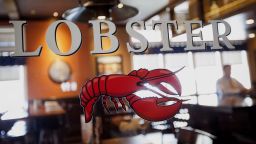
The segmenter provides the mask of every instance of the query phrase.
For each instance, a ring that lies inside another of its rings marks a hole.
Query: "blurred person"
[[[231,77],[231,65],[224,65],[223,68],[223,77],[218,80],[217,83],[216,87],[217,89],[217,94],[219,98],[219,104],[223,106],[241,106],[243,102],[244,96],[250,92],[250,90],[245,88],[241,83],[234,78]]]

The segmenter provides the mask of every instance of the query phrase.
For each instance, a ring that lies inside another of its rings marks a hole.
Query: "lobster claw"
[[[141,117],[147,120],[152,121],[161,121],[166,120],[173,117],[179,110],[181,108],[182,102],[181,100],[174,98],[158,98],[154,97],[144,98],[143,99],[133,94],[129,96],[128,95],[127,100],[128,100],[130,105],[135,112]],[[171,101],[175,103],[171,105],[163,105],[163,106],[160,104]]]
[[[144,83],[147,83],[153,86],[158,88],[160,90],[168,94],[173,95],[181,95],[181,86],[179,81],[176,75],[174,74],[177,72],[172,72],[166,69],[154,69],[156,70],[149,71],[146,77],[144,77]]]
[[[165,120],[171,118],[178,112],[181,107],[183,100],[181,100],[175,97],[165,97],[165,96],[160,98],[156,97],[150,97],[142,98],[134,94],[132,94],[126,97],[129,102],[130,105],[135,112],[141,117],[147,120],[152,121],[160,121]],[[142,81],[137,84],[141,86],[143,85],[148,89],[154,92],[163,96],[163,95],[154,89],[147,86],[147,84],[159,89],[161,91],[170,95],[181,95],[181,86],[179,81],[175,73],[165,69],[157,69],[150,71],[148,71],[144,69],[141,69],[137,71],[133,71],[130,75],[134,75],[138,76],[142,78]],[[173,103],[170,106],[169,102]]]

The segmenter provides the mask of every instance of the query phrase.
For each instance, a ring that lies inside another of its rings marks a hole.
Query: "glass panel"
[[[230,65],[235,64],[242,64],[242,58],[241,51],[234,51],[230,52],[222,52],[222,57],[223,65],[230,64]]]
[[[195,53],[194,58],[196,67],[195,70],[195,75],[196,79],[197,89],[198,94],[211,94],[216,92],[216,84],[217,80],[221,77],[221,70],[219,53],[217,52],[209,52],[207,53]]]
[[[210,66],[214,66],[216,65],[216,61],[215,54],[214,52],[203,52],[201,53],[194,53],[194,55],[195,67],[199,67]]]
[[[150,55],[133,55],[133,69],[137,70],[141,68],[145,68],[149,70],[160,68],[163,68],[163,55],[159,54],[152,54]]]
[[[181,98],[185,100],[186,100],[188,101],[184,101],[183,104],[197,104],[198,103],[197,96],[182,96]]]
[[[25,70],[24,66],[15,66],[13,67],[17,67],[18,70],[16,71],[19,76],[17,80],[0,81],[0,89],[1,93],[0,98],[0,113],[7,112],[5,118],[6,119],[10,119],[6,116],[10,115],[13,119],[13,117],[19,117],[24,114],[20,111],[26,111],[27,109],[27,104],[26,91],[25,80],[24,75],[25,77]]]
[[[218,104],[218,98],[216,94],[212,94],[208,95],[199,95],[198,98],[198,104],[200,105],[213,106],[217,106]]]
[[[176,74],[178,78],[180,81],[182,88],[182,95],[192,95],[196,93],[195,81],[194,77],[194,73],[193,68],[191,63],[192,61],[192,56],[189,55],[192,55],[187,53],[183,53],[181,54],[166,54],[164,58],[165,58],[165,68],[166,68],[172,71],[175,71],[185,66],[185,68]]]
[[[231,68],[232,68],[231,73],[232,73],[231,76],[240,82],[244,87],[249,89],[250,88],[251,88],[250,76],[249,73],[248,66],[244,65],[245,64],[241,64],[239,65],[232,65]]]
[[[20,70],[19,66],[0,66],[0,81],[16,80],[19,80],[19,70]]]

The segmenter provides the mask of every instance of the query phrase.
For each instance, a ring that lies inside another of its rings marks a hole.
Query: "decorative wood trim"
[[[229,15],[228,14],[241,9],[251,5],[255,5],[256,3],[256,1],[254,0],[238,0],[234,1],[222,6],[219,8],[215,9],[212,11],[206,13],[205,16],[207,21],[212,19],[216,19],[225,15]]]

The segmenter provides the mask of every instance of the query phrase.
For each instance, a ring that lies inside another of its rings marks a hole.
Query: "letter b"
[[[115,52],[118,49],[119,45],[118,39],[114,35],[116,31],[116,27],[115,24],[109,21],[103,20],[93,20],[88,22],[93,25],[94,43],[94,51],[91,51],[91,54],[106,54]],[[111,46],[110,49],[106,50],[103,50],[102,45],[102,37],[106,37],[110,38],[111,42]],[[101,24],[104,23],[108,25],[109,31],[108,33],[101,33]]]

